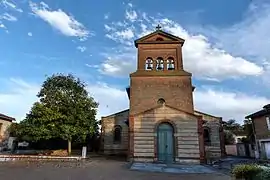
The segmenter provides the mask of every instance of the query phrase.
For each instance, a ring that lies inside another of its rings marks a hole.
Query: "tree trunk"
[[[68,154],[70,157],[71,153],[71,140],[68,140]]]

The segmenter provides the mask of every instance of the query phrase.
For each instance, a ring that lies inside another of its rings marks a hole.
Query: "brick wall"
[[[0,142],[1,142],[7,138],[8,138],[9,135],[7,131],[8,127],[12,124],[12,122],[0,119],[0,125],[1,123],[0,128],[1,128],[0,131]]]
[[[115,115],[110,116],[106,117],[102,117],[102,141],[101,143],[103,147],[102,148],[105,154],[127,154],[128,146],[128,127],[124,120],[127,120],[128,119],[129,111],[123,111],[125,112],[118,113]],[[121,142],[119,143],[114,143],[114,128],[116,125],[120,125],[122,129],[121,134]]]
[[[263,117],[258,117],[253,120],[254,124],[255,132],[256,132],[256,136],[257,140],[262,139],[270,138],[270,131],[268,129],[266,120],[266,116],[261,116]]]
[[[198,121],[196,116],[189,115],[180,111],[175,110],[165,106],[162,107],[155,109],[140,115],[134,117],[134,152],[133,156],[135,161],[148,161],[152,162],[157,160],[157,134],[156,129],[158,124],[162,122],[171,122],[174,126],[174,142],[175,152],[174,156],[176,162],[187,162],[200,163],[200,154],[197,124]]]
[[[193,113],[194,109],[193,108],[193,98],[192,91],[191,78],[186,76],[174,76],[168,77],[164,76],[162,77],[131,77],[130,96],[130,113],[131,115],[142,112],[152,107],[156,106],[159,98],[163,98],[166,102],[166,104],[182,110],[188,112]]]
[[[201,115],[204,121],[206,121],[206,122],[203,127],[207,127],[210,131],[210,140],[211,142],[209,147],[209,145],[205,147],[206,154],[209,155],[214,158],[220,158],[222,155],[222,147],[223,145],[225,149],[225,145],[221,143],[221,134],[220,130],[222,117],[217,117],[210,115],[197,111],[195,111],[196,116],[197,115]]]

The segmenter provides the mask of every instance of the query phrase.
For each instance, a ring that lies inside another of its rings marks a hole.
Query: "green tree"
[[[40,91],[37,95],[40,101],[35,103],[34,104],[29,114],[27,114],[26,119],[21,122],[20,134],[23,139],[30,139],[34,141],[45,139],[57,138],[59,137],[68,142],[68,153],[71,154],[71,144],[73,140],[78,139],[84,142],[87,136],[95,134],[98,129],[98,123],[95,118],[98,105],[91,96],[90,97],[86,89],[86,85],[78,79],[71,75],[55,74],[45,80]]]
[[[231,119],[227,121],[224,121],[223,124],[224,130],[227,130],[235,134],[238,134],[243,132],[243,128],[240,124],[235,121],[237,120]]]
[[[254,136],[252,121],[250,120],[244,120],[243,129],[243,130],[247,137],[245,139],[246,142],[253,143],[254,145],[255,141],[255,134]]]
[[[225,143],[226,145],[230,145],[235,143],[235,141],[233,133],[227,130],[224,130],[224,137],[225,135],[224,140],[225,138]]]

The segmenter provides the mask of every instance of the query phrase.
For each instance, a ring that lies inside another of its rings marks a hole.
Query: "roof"
[[[196,110],[194,110],[194,112],[204,115],[209,116],[215,118],[223,118],[221,117],[216,116],[206,113]]]
[[[185,111],[174,107],[170,106],[166,104],[164,106],[175,110],[195,117],[202,117],[200,115],[196,115],[192,113],[188,112]],[[161,105],[163,104],[159,105],[156,106],[143,111],[135,114],[133,115],[137,115],[145,113],[161,107],[164,105]]]
[[[270,115],[270,109],[265,109],[267,108],[263,109],[254,113],[251,114],[245,117],[246,119],[260,117],[266,115]]]
[[[138,44],[141,43],[154,43],[150,41],[143,41],[153,36],[158,34],[169,38],[170,40],[171,38],[170,43],[176,42],[174,43],[180,43],[182,45],[184,44],[185,40],[179,37],[178,37],[166,32],[159,29],[160,30],[157,30],[136,40],[134,42],[135,46],[138,47]],[[168,43],[168,41],[158,41],[158,43]],[[157,43],[157,41],[154,42]]]
[[[6,115],[0,113],[0,120],[12,121],[10,122],[15,121],[15,118],[10,117]]]
[[[119,114],[124,113],[130,110],[128,109],[124,110],[123,110],[119,112],[117,112],[113,114],[111,114],[107,116],[103,116],[100,118],[106,118],[115,116]]]
[[[130,110],[128,109],[124,110],[123,110],[119,112],[117,112],[113,114],[107,116],[103,116],[103,118],[106,118],[118,115],[119,114],[124,113]],[[220,117],[215,116],[205,113],[204,113],[200,111],[194,110],[194,112],[198,112],[197,113],[213,117],[214,118],[222,118]],[[173,107],[166,105],[168,107],[178,110],[182,112],[182,110],[177,109]],[[154,107],[154,108],[149,109],[145,111],[144,112],[155,109],[156,108],[158,107]],[[184,110],[183,112],[185,112]],[[143,113],[142,111],[141,113]],[[192,115],[194,115],[193,113]],[[196,114],[195,116],[197,116]]]

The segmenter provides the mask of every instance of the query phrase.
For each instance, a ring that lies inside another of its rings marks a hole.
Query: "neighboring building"
[[[247,138],[247,136],[245,135],[237,135],[233,134],[235,144],[239,143],[243,143],[242,139],[243,141],[243,138]]]
[[[15,122],[15,118],[10,117],[6,115],[0,113],[0,144],[9,137],[9,135],[7,131],[8,128],[12,123],[14,120]]]
[[[127,155],[130,161],[167,162],[181,162],[196,163],[205,162],[206,151],[211,152],[212,156],[220,157],[225,154],[224,138],[222,124],[222,118],[206,114],[198,111],[194,111],[193,100],[193,92],[194,88],[191,81],[191,74],[183,69],[182,50],[184,40],[163,31],[158,28],[156,31],[141,38],[135,41],[135,45],[138,49],[138,53],[137,68],[136,72],[130,74],[130,86],[127,90],[127,94],[130,100],[130,108],[126,110],[101,118],[102,129],[101,130],[102,147],[105,154],[123,154]]]
[[[257,147],[258,152],[260,157],[270,159],[270,104],[263,106],[263,109],[250,115],[246,116],[246,119],[251,119],[252,121],[254,131]]]

